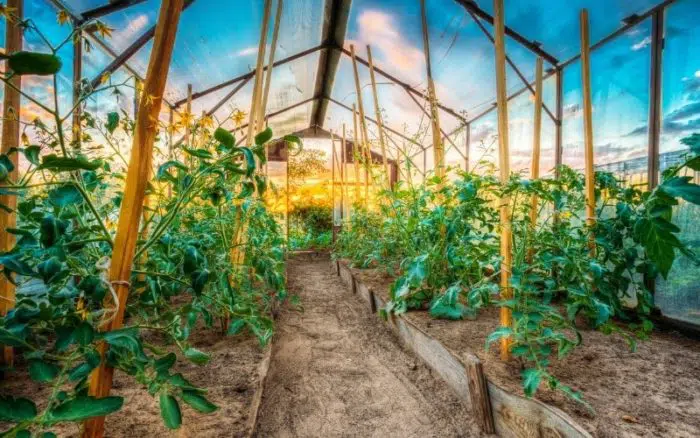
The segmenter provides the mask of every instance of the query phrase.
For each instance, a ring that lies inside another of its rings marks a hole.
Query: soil
[[[541,387],[536,396],[540,400],[565,411],[594,436],[602,438],[615,437],[700,437],[700,342],[671,331],[655,331],[648,341],[640,341],[635,352],[631,351],[626,341],[619,336],[608,336],[594,330],[583,330],[584,341],[571,355],[561,361],[554,360],[550,370],[561,382],[583,392],[584,398],[592,407],[594,412],[557,392]],[[502,363],[495,348],[491,351],[485,350],[485,339],[499,324],[498,309],[487,309],[474,320],[450,321],[432,319],[426,311],[413,311],[404,315],[454,352],[469,351],[475,354],[482,360],[487,377],[493,382],[514,393],[524,396],[520,383],[520,365],[516,362]],[[353,273],[386,301],[392,278],[380,271],[352,269]]]
[[[480,436],[476,425],[466,408],[440,379],[411,354],[402,348],[393,333],[367,309],[358,297],[352,295],[331,270],[328,257],[306,257],[288,262],[289,291],[300,296],[304,310],[283,309],[278,320],[270,368],[265,387],[256,433],[260,437],[308,437],[331,436],[393,437],[469,437]]]
[[[249,421],[254,395],[258,391],[259,369],[264,357],[264,351],[256,340],[249,336],[233,337],[222,336],[216,329],[201,329],[193,333],[190,339],[195,347],[210,354],[212,359],[207,365],[201,367],[182,360],[172,370],[179,372],[196,385],[208,389],[207,398],[220,408],[210,415],[198,413],[181,402],[183,424],[179,430],[171,431],[163,425],[157,398],[152,397],[132,378],[121,373],[116,373],[112,394],[124,397],[124,408],[107,418],[105,428],[107,437],[237,437],[249,436],[251,427]],[[0,393],[28,397],[36,401],[48,397],[46,386],[30,381],[26,368],[20,365],[19,371],[10,378],[0,382]],[[51,428],[60,437],[79,437],[79,424],[66,424]]]

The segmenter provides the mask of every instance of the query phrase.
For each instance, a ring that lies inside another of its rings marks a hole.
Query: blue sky
[[[263,0],[239,1],[234,8],[229,0],[197,0],[182,16],[165,99],[183,99],[188,82],[197,91],[251,70],[255,62]],[[646,21],[594,53],[592,71],[596,160],[601,164],[645,155],[648,105],[650,20]],[[487,107],[495,95],[493,47],[466,13],[453,0],[428,0],[432,61],[440,102],[472,117]],[[371,44],[376,64],[423,91],[426,86],[418,0],[353,0],[347,42],[355,44],[359,54],[366,58],[366,45]],[[700,27],[693,22],[700,12],[700,1],[679,0],[668,10],[667,41],[664,57],[663,92],[664,125],[662,151],[679,148],[678,139],[700,126]],[[572,0],[558,3],[550,0],[506,0],[506,23],[524,35],[542,43],[543,47],[562,61],[578,53],[578,10],[584,6],[590,10],[592,41],[596,41],[617,28],[624,17],[647,10],[659,0]],[[286,0],[277,60],[320,43],[323,0]],[[269,111],[274,111],[312,96],[318,58],[316,54],[281,67],[274,72]],[[576,63],[565,70],[564,94],[565,114],[564,130],[565,162],[577,166],[581,163],[580,65]],[[379,77],[379,99],[389,126],[413,134],[426,127],[422,111],[401,89]],[[103,19],[116,30],[108,43],[119,52],[155,23],[159,0],[151,0]],[[512,163],[515,169],[527,169],[532,138],[532,102],[527,94],[510,103]],[[59,41],[67,30],[57,25],[54,10],[43,0],[27,0],[26,15],[41,24],[52,41]],[[351,65],[346,59],[342,60],[332,97],[350,105],[356,100]],[[285,131],[305,128],[312,105],[307,105],[272,121],[273,126]],[[513,41],[507,41],[508,54],[530,80],[534,75],[535,56]],[[473,125],[470,154],[477,157],[479,142],[495,135],[495,115],[489,115]],[[352,120],[346,112],[331,103],[326,122],[327,127],[340,131],[343,123],[352,131]],[[93,77],[111,58],[97,48],[84,59],[86,77]],[[548,152],[553,150],[553,124],[545,114],[543,132],[543,168],[552,167]],[[248,109],[251,91],[250,84],[216,115],[224,119],[232,108]],[[59,91],[70,101],[71,54],[69,48],[61,54],[67,58]],[[128,62],[137,72],[146,72],[150,43]],[[194,103],[195,113],[206,109],[228,92],[229,88]],[[76,12],[100,5],[107,0],[73,0],[67,2]],[[31,78],[25,83],[31,93],[41,96],[51,84]],[[115,107],[114,97],[103,95],[91,103],[97,111]],[[375,115],[370,88],[364,86],[363,98],[367,115]],[[545,104],[554,109],[554,85],[552,79],[545,84]],[[441,121],[447,132],[458,126],[456,119],[443,112]],[[508,87],[512,90],[522,86],[512,70],[508,71]],[[41,51],[41,41],[28,34],[27,47]],[[458,165],[462,159],[455,151],[448,152],[448,161]],[[363,85],[370,83],[367,68],[359,68]],[[132,105],[128,92],[118,105],[128,108]],[[492,10],[492,1],[477,0],[486,11]],[[464,135],[454,136],[454,144],[464,147]],[[125,70],[115,74],[114,80],[129,76]],[[430,145],[429,134],[418,138]],[[35,114],[37,108],[27,108],[28,114]]]

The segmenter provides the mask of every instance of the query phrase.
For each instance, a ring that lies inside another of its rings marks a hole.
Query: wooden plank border
[[[473,413],[485,433],[493,433],[506,438],[528,438],[541,437],[592,438],[591,434],[566,413],[557,408],[535,399],[529,399],[512,393],[486,378],[483,372],[483,364],[473,352],[456,353],[424,331],[409,319],[403,316],[391,316],[387,323],[401,341],[406,346],[439,376]],[[356,277],[345,262],[333,260],[332,268],[351,292],[355,293],[368,303],[370,310],[374,312],[385,305],[384,300],[369,287]]]

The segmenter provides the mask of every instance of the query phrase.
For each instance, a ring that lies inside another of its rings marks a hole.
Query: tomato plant
[[[274,302],[285,300],[283,237],[274,217],[268,213],[261,198],[267,187],[267,180],[256,172],[265,161],[265,145],[274,135],[268,128],[246,144],[237,143],[233,135],[209,116],[196,120],[184,114],[180,128],[187,124],[197,145],[179,143],[172,154],[160,153],[147,190],[148,201],[137,247],[124,328],[106,333],[100,330],[115,314],[116,295],[108,274],[116,223],[123,198],[123,181],[135,122],[125,113],[91,114],[83,106],[95,94],[115,93],[128,86],[127,82],[115,84],[107,82],[94,89],[82,82],[78,103],[66,114],[60,114],[55,86],[53,102],[43,102],[25,93],[21,94],[51,116],[21,124],[23,146],[0,156],[0,193],[18,198],[17,210],[0,206],[17,217],[17,226],[2,231],[16,236],[16,246],[0,256],[4,276],[18,286],[13,309],[0,318],[0,344],[15,347],[18,365],[27,366],[31,379],[50,387],[48,400],[36,400],[8,395],[0,397],[0,420],[12,424],[4,435],[13,436],[48,433],[54,425],[110,414],[122,408],[122,396],[96,398],[86,395],[90,373],[102,362],[96,346],[104,341],[108,346],[107,365],[134,378],[148,393],[159,399],[163,420],[168,428],[178,428],[182,421],[179,404],[183,402],[205,414],[218,409],[206,399],[206,389],[196,387],[181,374],[171,371],[178,359],[205,366],[210,357],[190,343],[189,336],[198,325],[212,328],[217,320],[225,324],[224,331],[231,336],[247,330],[265,344],[270,340],[273,327],[270,311]],[[13,75],[53,75],[54,81],[62,65],[57,53],[63,45],[79,37],[86,23],[57,46],[50,46],[50,53],[7,54],[10,70],[0,78],[8,88]],[[233,244],[242,246],[243,263],[234,267],[229,256]],[[76,109],[81,109],[79,130],[67,128]],[[16,178],[9,176],[14,169],[12,154],[23,158]],[[25,31],[41,33],[30,19],[21,23]],[[247,233],[242,245],[232,238],[236,230]],[[290,135],[286,140],[300,145],[299,139]],[[163,134],[172,128],[160,123]]]
[[[653,308],[653,296],[649,286],[659,276],[666,277],[678,252],[698,261],[696,257],[678,238],[679,228],[672,223],[672,207],[682,201],[700,204],[700,187],[682,173],[684,169],[700,170],[700,135],[696,134],[684,140],[690,149],[685,162],[664,172],[661,184],[649,192],[624,186],[610,173],[596,172],[596,218],[591,226],[585,222],[584,176],[562,165],[556,177],[530,180],[514,175],[503,185],[491,174],[479,175],[462,171],[451,184],[433,177],[419,187],[399,187],[382,193],[377,213],[358,209],[338,238],[335,255],[362,267],[381,267],[396,276],[383,314],[426,308],[434,318],[459,319],[476,316],[479,310],[487,306],[507,307],[513,311],[513,326],[500,328],[487,337],[487,346],[503,337],[511,338],[511,353],[523,366],[523,387],[527,395],[532,396],[543,382],[582,402],[582,396],[549,373],[548,367],[553,357],[564,358],[582,341],[581,327],[623,335],[633,349],[637,339],[646,339],[653,326],[649,316]],[[513,236],[512,299],[499,299],[500,244],[498,200],[507,194],[511,203]],[[531,208],[537,208],[535,224],[531,219]]]

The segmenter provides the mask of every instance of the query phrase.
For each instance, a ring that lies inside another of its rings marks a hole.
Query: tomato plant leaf
[[[105,416],[117,411],[123,406],[123,398],[118,396],[111,396],[100,398],[89,396],[78,396],[64,402],[50,410],[47,414],[47,423],[55,423],[67,421],[82,421],[92,417]]]
[[[181,425],[181,413],[179,405],[176,399],[172,395],[165,393],[161,393],[159,400],[161,416],[166,427],[170,429],[178,429]]]
[[[200,392],[189,390],[183,390],[182,395],[182,400],[193,408],[199,412],[207,414],[215,412],[219,408],[212,403],[199,393]]]
[[[531,397],[533,396],[539,387],[542,377],[542,373],[539,369],[529,368],[522,371],[521,375],[523,380],[523,388],[526,396]]]
[[[33,360],[29,362],[29,374],[31,379],[37,382],[45,383],[51,381],[57,377],[59,373],[59,369],[56,365],[46,362],[42,360]]]
[[[16,398],[9,396],[0,396],[0,420],[17,423],[29,420],[31,420],[37,416],[37,408],[33,401],[25,398]]]
[[[225,146],[229,149],[232,149],[235,145],[235,137],[231,132],[226,129],[220,127],[215,130],[214,134],[214,138],[221,144]]]
[[[40,170],[49,170],[55,172],[59,172],[81,170],[95,170],[101,167],[103,164],[102,160],[90,160],[82,154],[74,158],[60,157],[54,154],[50,154],[43,157],[41,165],[39,167]]]
[[[185,357],[193,363],[199,365],[203,365],[209,362],[211,356],[193,347],[188,347],[184,352]]]
[[[120,121],[120,117],[118,113],[116,112],[110,112],[107,116],[107,123],[106,121],[105,127],[110,134],[113,134],[116,129],[118,126]]]
[[[259,146],[263,145],[272,139],[273,133],[270,127],[267,127],[265,130],[259,133],[255,136],[255,145]]]

